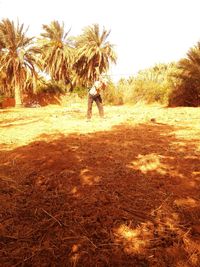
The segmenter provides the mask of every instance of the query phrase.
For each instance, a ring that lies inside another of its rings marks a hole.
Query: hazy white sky
[[[102,28],[104,25],[107,30],[112,30],[108,40],[115,45],[115,49],[118,55],[117,65],[112,67],[111,72],[113,80],[117,80],[122,76],[126,78],[141,69],[152,66],[156,63],[165,63],[178,60],[185,55],[189,48],[195,45],[200,39],[200,15],[199,17],[200,4],[200,0],[97,0],[19,0],[0,0],[0,19],[4,18],[8,18],[16,21],[18,17],[20,23],[24,23],[26,27],[29,26],[29,35],[39,35],[42,29],[42,24],[48,24],[53,20],[57,20],[60,22],[64,22],[66,31],[71,28],[71,35],[78,35],[84,27],[97,22]]]

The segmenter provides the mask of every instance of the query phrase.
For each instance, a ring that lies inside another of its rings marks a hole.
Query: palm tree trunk
[[[21,97],[20,86],[19,85],[15,85],[15,107],[22,107],[22,101]]]

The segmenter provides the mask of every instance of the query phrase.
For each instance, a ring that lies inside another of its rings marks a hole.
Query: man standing
[[[103,118],[104,116],[104,111],[103,107],[102,100],[100,93],[100,91],[104,90],[106,86],[106,80],[101,78],[99,80],[94,82],[94,84],[89,91],[88,96],[88,106],[87,115],[87,119],[90,120],[92,116],[92,106],[94,101],[95,101],[98,108],[100,117]]]

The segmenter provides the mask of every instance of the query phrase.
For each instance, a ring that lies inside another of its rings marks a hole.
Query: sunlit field
[[[0,181],[1,221],[0,225],[1,243],[0,257],[2,266],[137,266],[200,266],[200,108],[166,108],[158,105],[146,106],[141,105],[131,106],[105,106],[105,119],[99,118],[96,106],[93,106],[93,117],[89,123],[86,119],[87,102],[72,101],[66,105],[35,108],[9,109],[0,110]]]
[[[56,138],[58,134],[66,135],[74,133],[81,134],[93,133],[100,131],[112,131],[113,127],[114,126],[123,124],[133,126],[141,124],[146,124],[154,126],[167,125],[175,127],[173,133],[177,136],[187,139],[199,138],[200,124],[200,108],[181,107],[173,108],[165,108],[158,105],[146,106],[142,105],[128,106],[104,106],[105,115],[105,119],[99,118],[97,109],[94,103],[93,108],[93,116],[91,122],[86,121],[87,102],[81,103],[82,102],[74,103],[72,102],[63,107],[51,105],[46,107],[21,109],[13,108],[2,110],[0,110],[1,140],[1,145],[12,148],[23,145],[38,140],[42,140],[46,137],[47,139]]]

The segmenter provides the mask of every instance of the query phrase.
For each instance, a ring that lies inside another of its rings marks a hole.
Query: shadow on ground
[[[1,259],[3,266],[177,266],[199,266],[199,243],[200,231],[199,227],[200,211],[199,204],[200,158],[194,141],[177,140],[173,134],[174,128],[166,125],[141,124],[134,127],[127,125],[116,126],[111,131],[94,133],[83,135],[74,134],[66,136],[62,135],[55,136],[47,135],[40,136],[40,141],[9,151],[1,151],[0,158],[1,222],[0,226],[1,236]]]

